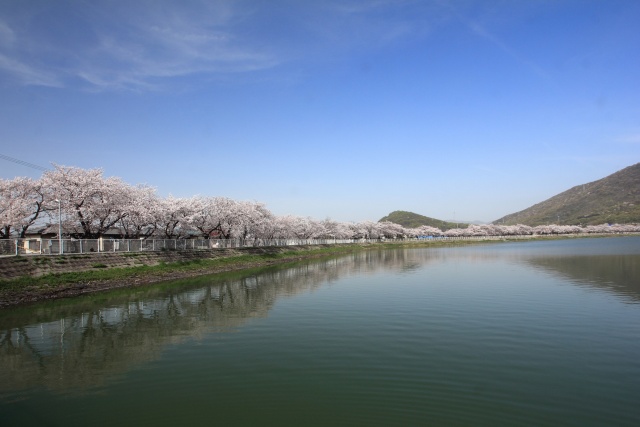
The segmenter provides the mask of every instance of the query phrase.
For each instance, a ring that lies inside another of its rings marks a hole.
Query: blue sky
[[[640,1],[541,0],[537,1],[354,0],[340,1],[64,1],[4,0],[0,12],[0,154],[44,166],[54,163],[85,168],[103,168],[106,176],[118,176],[131,184],[148,183],[162,196],[212,195],[264,202],[272,212],[346,221],[376,220],[394,210],[406,210],[441,219],[492,221],[532,205],[579,184],[594,181],[640,161]],[[0,159],[0,177],[40,176],[40,171]]]

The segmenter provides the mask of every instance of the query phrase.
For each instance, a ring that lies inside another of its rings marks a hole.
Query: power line
[[[49,169],[44,167],[15,158],[1,154],[0,153],[0,158],[17,164],[39,170],[44,171],[48,171]]]

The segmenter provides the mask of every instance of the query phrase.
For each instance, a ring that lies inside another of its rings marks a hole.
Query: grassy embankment
[[[173,262],[161,262],[156,265],[140,265],[117,268],[106,268],[97,257],[91,265],[92,269],[88,270],[50,274],[39,276],[23,276],[11,279],[0,280],[0,306],[38,300],[40,295],[47,299],[109,289],[117,287],[130,287],[182,278],[272,265],[309,259],[339,255],[365,250],[406,247],[426,247],[447,246],[474,243],[469,241],[451,242],[442,241],[436,242],[395,242],[367,244],[354,244],[334,246],[283,248],[276,250],[265,249],[259,253],[233,253],[228,256],[218,256],[210,258],[188,260]],[[56,263],[57,256],[49,256],[50,261]],[[15,257],[16,262],[26,259],[28,257]],[[123,255],[135,257],[136,253]]]
[[[161,261],[155,265],[140,265],[110,268],[100,262],[99,256],[90,264],[91,269],[87,270],[49,274],[38,276],[27,275],[15,278],[0,280],[0,307],[8,306],[47,299],[68,297],[119,288],[127,288],[173,280],[252,268],[257,268],[309,259],[336,256],[364,250],[381,249],[456,246],[483,243],[496,243],[504,240],[470,240],[442,241],[424,241],[371,243],[340,245],[336,246],[260,248],[248,252],[235,251],[222,255],[212,251],[211,257],[170,262]],[[564,238],[560,236],[536,237],[529,240]],[[48,256],[50,262],[55,262],[59,257],[64,263],[63,256]],[[126,253],[121,256],[135,257],[143,253]],[[26,261],[26,257],[15,257],[15,262]]]

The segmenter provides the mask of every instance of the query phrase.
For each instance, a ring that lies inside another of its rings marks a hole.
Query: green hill
[[[402,211],[394,211],[379,220],[379,222],[388,221],[401,225],[406,228],[416,228],[424,225],[438,228],[443,231],[453,228],[466,228],[468,224],[459,223],[459,224],[436,219],[417,214],[412,212]]]
[[[532,226],[548,224],[579,225],[594,225],[608,223],[640,223],[640,163],[637,163],[602,179],[589,183],[577,186],[522,211],[508,215],[493,222],[495,224],[503,224],[507,225],[522,224]]]

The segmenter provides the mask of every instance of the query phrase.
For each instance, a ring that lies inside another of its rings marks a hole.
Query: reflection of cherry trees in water
[[[372,275],[383,271],[412,272],[444,261],[482,263],[500,259],[545,269],[585,285],[597,287],[639,301],[640,290],[635,284],[640,276],[637,255],[612,256],[607,259],[590,256],[576,257],[567,264],[557,257],[529,254],[520,252],[484,250],[477,248],[444,248],[383,250],[367,251],[321,261],[304,262],[291,267],[274,267],[258,272],[237,273],[219,278],[205,277],[119,294],[105,301],[104,297],[62,301],[51,306],[35,306],[29,310],[8,310],[0,323],[0,393],[39,386],[58,391],[84,390],[104,383],[136,366],[159,357],[167,346],[179,345],[186,340],[199,340],[217,333],[233,331],[250,319],[265,317],[278,299],[312,291],[350,275]]]
[[[189,198],[159,197],[154,188],[144,185],[132,186],[115,177],[104,178],[101,169],[85,169],[55,165],[54,170],[45,172],[40,179],[18,178],[10,180],[0,178],[0,238],[10,238],[12,231],[23,237],[29,228],[44,217],[57,224],[60,206],[64,234],[80,238],[95,238],[117,228],[123,238],[182,238],[190,236],[205,238],[309,239],[410,238],[425,236],[463,237],[468,236],[552,235],[559,234],[640,232],[640,225],[592,225],[584,227],[568,225],[548,225],[532,227],[524,225],[474,225],[444,231],[430,226],[408,228],[389,222],[364,221],[355,223],[338,222],[330,219],[320,220],[290,215],[278,216],[271,213],[262,202],[238,201],[223,197],[205,197],[197,196]]]
[[[344,276],[355,274],[369,274],[386,269],[401,269],[429,262],[430,258],[411,250],[369,251],[329,260],[304,263],[288,268],[276,267],[248,276],[211,282],[212,278],[201,278],[192,283],[185,281],[166,290],[160,287],[133,291],[128,295],[97,304],[79,299],[76,304],[62,301],[59,307],[41,308],[35,307],[21,318],[0,321],[1,339],[0,346],[0,392],[41,385],[54,390],[69,390],[94,386],[141,363],[157,358],[166,346],[179,344],[187,339],[199,339],[208,334],[234,330],[252,318],[265,317],[277,299],[311,291]]]

